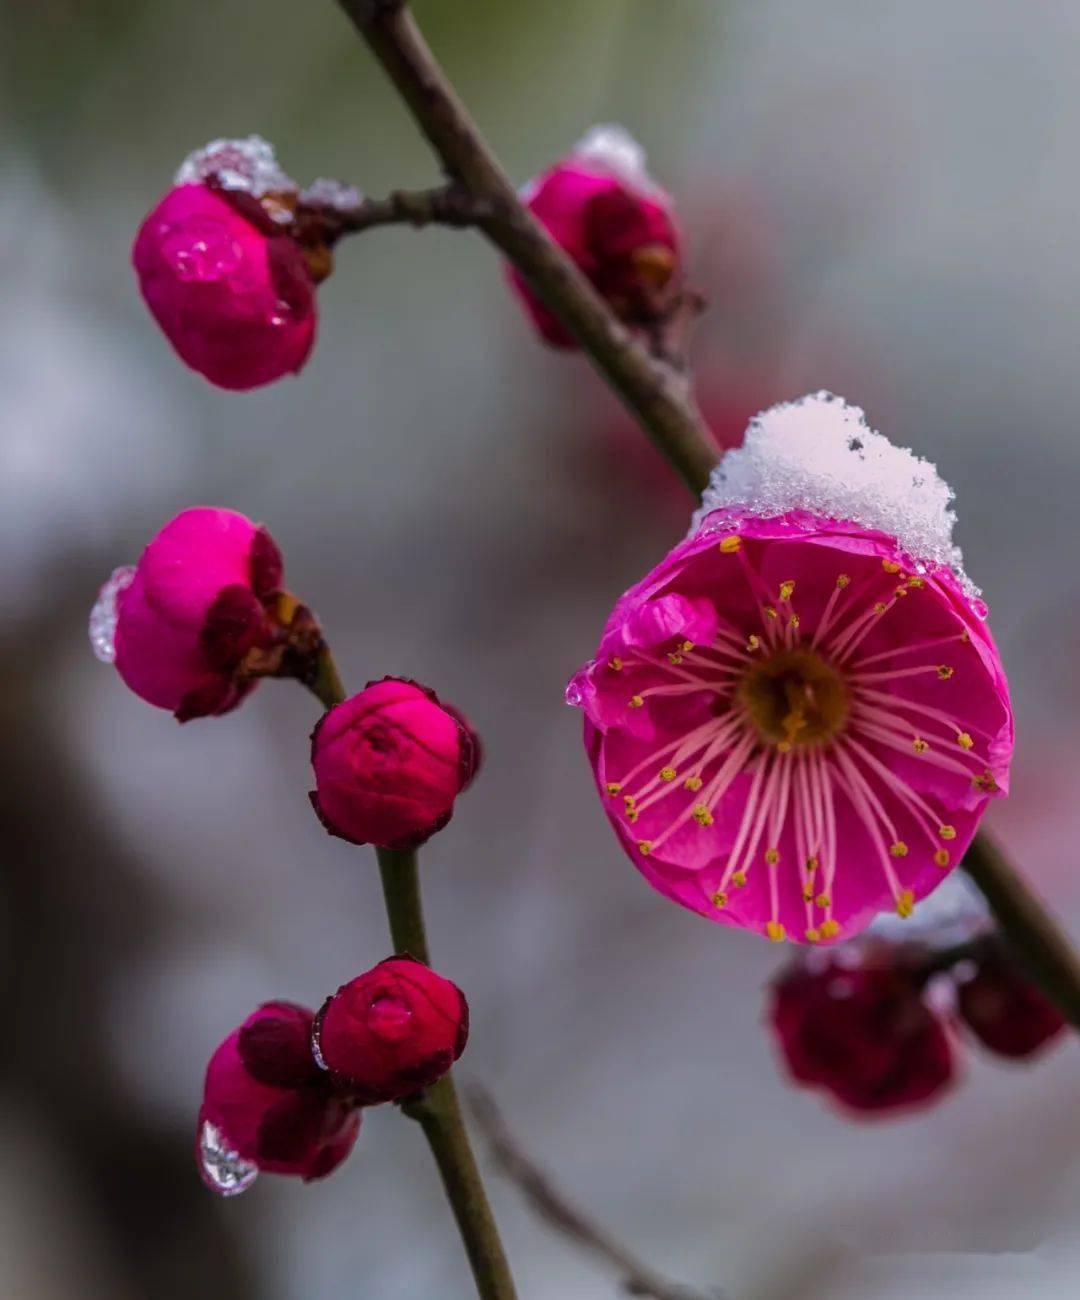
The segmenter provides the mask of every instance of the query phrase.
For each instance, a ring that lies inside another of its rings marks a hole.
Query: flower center
[[[767,659],[751,668],[738,688],[737,694],[762,739],[784,753],[792,750],[824,746],[840,732],[848,717],[850,699],[842,674],[815,651],[799,648],[777,650]]]

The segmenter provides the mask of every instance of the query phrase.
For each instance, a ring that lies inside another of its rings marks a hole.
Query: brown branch
[[[520,270],[553,313],[572,334],[667,460],[696,494],[701,494],[717,458],[716,448],[695,405],[686,374],[655,355],[620,324],[590,284],[523,205],[496,158],[441,69],[402,0],[338,0],[384,68],[450,176],[476,198],[491,202],[493,215],[478,222],[479,227]],[[1080,961],[1071,945],[985,831],[969,851],[967,868],[1020,956],[1038,976],[1045,991],[1074,1025],[1080,1026]]]
[[[305,225],[313,224],[322,238],[333,241],[345,234],[359,233],[375,227],[396,224],[407,224],[418,227],[434,224],[455,228],[465,228],[479,225],[481,221],[491,217],[493,209],[490,203],[475,197],[459,185],[450,185],[421,191],[394,190],[384,198],[361,197],[353,207],[343,207],[306,200],[301,201],[296,220],[300,228],[298,236],[303,243]]]
[[[491,215],[477,224],[513,263],[567,329],[693,491],[702,492],[718,453],[697,409],[687,375],[654,355],[616,319],[579,269],[566,257],[524,205],[438,64],[405,5],[398,0],[338,0],[384,68],[442,162],[450,178],[464,186],[470,194],[491,204]]]
[[[580,1246],[609,1264],[619,1273],[622,1289],[626,1294],[653,1300],[721,1300],[722,1292],[703,1293],[675,1283],[658,1275],[583,1213],[556,1188],[549,1178],[521,1148],[511,1133],[493,1096],[478,1084],[470,1084],[467,1095],[468,1104],[498,1169],[517,1186],[539,1217]]]

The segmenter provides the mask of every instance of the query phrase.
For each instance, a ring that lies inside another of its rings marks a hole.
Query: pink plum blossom
[[[316,332],[315,285],[300,245],[280,228],[248,193],[217,189],[202,183],[186,183],[171,189],[145,219],[137,235],[132,256],[145,302],[181,359],[216,385],[227,389],[247,390],[301,369],[311,352]]]
[[[468,1004],[458,987],[409,955],[386,958],[371,970],[344,985],[325,1003],[316,1020],[315,1039],[321,1064],[335,1077],[336,1086],[368,1104],[397,1100],[430,1085],[447,1072],[466,1047],[469,1021]]]
[[[327,711],[312,734],[312,761],[317,789],[309,797],[328,832],[356,843],[399,849],[421,844],[450,820],[455,799],[473,779],[480,759],[480,742],[458,711],[440,701],[433,691],[410,680],[386,677]]]
[[[645,171],[643,151],[620,127],[597,127],[564,159],[528,185],[522,195],[528,207],[624,321],[640,324],[656,319],[668,304],[680,273],[682,242],[670,197],[653,184]],[[542,337],[553,346],[573,349],[575,342],[517,270],[510,267],[508,275]]]
[[[273,615],[282,580],[281,554],[267,531],[236,511],[198,506],[181,512],[150,541],[127,582],[115,591],[115,665],[122,679],[137,695],[152,704],[173,711],[180,721],[230,711],[252,689],[257,678],[249,669],[276,637],[277,627]]]
[[[885,909],[905,917],[959,862],[989,801],[1006,790],[1013,729],[1007,682],[979,600],[945,558],[953,559],[948,490],[929,466],[866,428],[860,412],[821,395],[768,412],[750,425],[744,446],[722,461],[691,535],[620,599],[608,621],[596,656],[571,681],[567,699],[584,710],[586,748],[609,819],[629,856],[654,889],[714,921],[800,942],[827,942],[858,932]],[[802,467],[791,460],[804,434],[811,453]]]
[[[204,1182],[224,1196],[243,1190],[257,1171],[299,1176],[307,1181],[328,1175],[351,1151],[360,1127],[360,1115],[353,1099],[340,1095],[315,1061],[311,1044],[313,1012],[285,1001],[263,1004],[219,1045],[208,1064],[198,1126],[197,1155]]]

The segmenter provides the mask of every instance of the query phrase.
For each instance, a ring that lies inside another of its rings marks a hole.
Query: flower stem
[[[451,1074],[447,1074],[432,1086],[401,1104],[402,1112],[419,1123],[433,1155],[463,1241],[480,1300],[516,1300],[516,1290],[479,1169],[472,1148]],[[376,853],[393,947],[428,964],[429,957],[416,850],[376,849]],[[310,689],[327,709],[344,700],[346,694],[329,648],[323,645]]]
[[[979,831],[963,859],[963,867],[983,895],[1017,957],[1033,978],[1073,1026],[1080,1029],[1080,961],[1067,936],[1054,918],[1008,860],[999,845],[985,832]]]
[[[686,374],[649,351],[621,325],[582,274],[528,212],[425,41],[403,0],[338,0],[387,73],[448,173],[478,200],[492,204],[492,215],[476,224],[518,268],[551,311],[570,332],[649,437],[695,495],[701,494],[718,457],[715,444],[694,402]],[[1080,1028],[1080,960],[1067,938],[986,832],[979,833],[963,864],[984,895],[1007,937],[1053,1001],[1074,1025]]]

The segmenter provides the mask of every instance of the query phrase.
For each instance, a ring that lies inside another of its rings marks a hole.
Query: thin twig
[[[361,197],[351,208],[308,200],[301,203],[296,219],[302,225],[315,222],[321,235],[333,241],[345,234],[359,233],[378,226],[406,224],[418,227],[435,224],[453,228],[466,228],[478,225],[492,216],[493,208],[491,203],[473,196],[460,185],[450,185],[419,191],[396,190],[382,198]]]
[[[479,1084],[470,1084],[466,1094],[469,1107],[498,1169],[520,1190],[534,1211],[544,1220],[583,1248],[611,1265],[619,1273],[621,1287],[626,1294],[653,1300],[723,1300],[721,1291],[701,1292],[675,1283],[658,1275],[566,1198],[550,1179],[522,1149],[511,1133],[493,1096]]]

